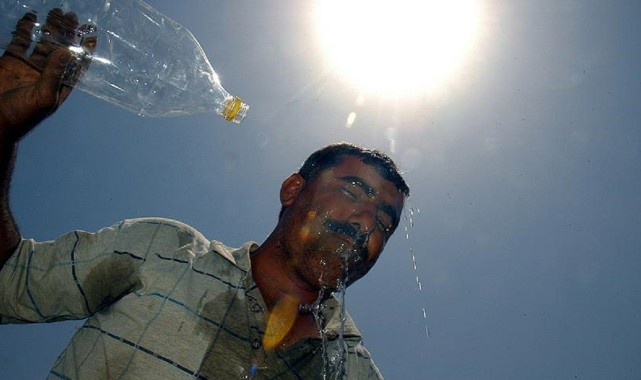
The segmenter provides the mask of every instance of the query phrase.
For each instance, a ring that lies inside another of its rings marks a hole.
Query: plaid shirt
[[[180,379],[185,378],[236,379],[243,378],[311,379],[320,377],[323,370],[323,351],[320,339],[305,339],[283,350],[264,350],[261,343],[267,320],[266,306],[251,276],[249,253],[258,246],[252,241],[237,249],[231,249],[216,241],[210,241],[193,228],[171,219],[146,218],[124,221],[94,233],[79,231],[66,234],[54,241],[36,243],[32,240],[23,240],[0,274],[0,323],[47,322],[59,320],[88,318],[53,366],[48,377],[65,379],[160,378]],[[369,353],[361,344],[361,336],[348,315],[343,334],[343,347],[346,351],[346,379],[382,379]],[[326,322],[327,352],[330,357],[336,353],[340,324],[338,299],[331,298],[323,310]]]

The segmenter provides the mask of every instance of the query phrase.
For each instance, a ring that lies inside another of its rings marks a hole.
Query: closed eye
[[[350,198],[354,200],[358,199],[358,197],[356,193],[351,189],[348,187],[342,187],[341,189],[343,193],[349,197]]]
[[[377,224],[386,237],[390,235],[393,228],[390,224],[384,223],[382,220],[378,219],[377,220]]]

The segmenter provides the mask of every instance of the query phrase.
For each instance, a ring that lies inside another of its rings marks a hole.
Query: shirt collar
[[[250,261],[250,253],[256,250],[259,246],[256,242],[250,241],[237,248],[231,248],[218,241],[214,240],[210,242],[210,250],[215,251],[237,267],[246,272],[250,270],[251,266]]]

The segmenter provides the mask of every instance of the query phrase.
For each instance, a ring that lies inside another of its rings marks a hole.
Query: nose
[[[375,230],[376,224],[376,211],[371,207],[360,207],[352,212],[348,221],[360,234],[368,234]]]

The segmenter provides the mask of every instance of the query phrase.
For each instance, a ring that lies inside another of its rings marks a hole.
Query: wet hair
[[[392,159],[384,153],[378,150],[365,148],[346,142],[342,142],[329,145],[314,152],[307,158],[298,172],[307,183],[312,180],[325,170],[340,165],[346,157],[354,157],[358,158],[365,164],[372,166],[385,179],[393,183],[396,187],[398,191],[407,197],[410,191],[398,168]],[[282,207],[279,217],[282,215],[284,209]]]
[[[384,153],[378,150],[365,148],[344,142],[329,145],[316,151],[309,156],[300,169],[299,173],[306,181],[310,181],[317,177],[319,173],[327,169],[335,167],[341,164],[346,156],[358,157],[364,163],[374,167],[381,176],[395,185],[399,192],[406,196],[409,196],[409,188],[400,173],[396,165],[392,159]]]

